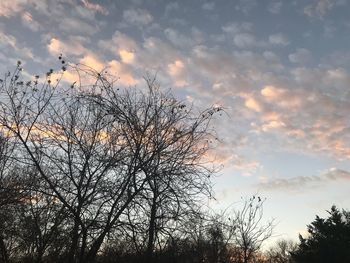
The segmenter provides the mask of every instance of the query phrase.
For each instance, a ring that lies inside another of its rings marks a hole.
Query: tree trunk
[[[2,235],[0,235],[0,262],[8,263],[9,262],[9,258],[7,249],[4,241]]]
[[[156,202],[157,196],[154,196],[152,201],[151,212],[150,220],[149,224],[148,235],[148,240],[146,254],[146,262],[148,263],[152,263],[153,252],[154,248],[155,231],[156,223],[156,218],[157,206]]]
[[[41,263],[42,261],[42,260],[45,250],[44,246],[39,246],[38,251],[37,249],[36,263]]]
[[[76,218],[74,221],[74,226],[72,232],[72,240],[70,248],[68,254],[67,262],[70,263],[75,263],[76,259],[76,255],[78,247],[79,237],[79,222]]]
[[[86,255],[85,260],[82,260],[82,263],[94,263],[96,259],[97,254],[100,248],[103,243],[104,239],[109,231],[110,231],[112,227],[115,223],[116,221],[132,200],[140,190],[139,188],[139,190],[134,192],[132,196],[128,199],[118,211],[115,215],[113,219],[107,223],[103,231],[99,236],[93,243]]]
[[[249,259],[248,252],[245,248],[244,250],[244,263],[248,263]]]
[[[87,235],[87,231],[84,227],[82,230],[82,238],[80,251],[79,262],[84,262],[86,250],[86,243]]]
[[[100,248],[102,244],[107,233],[107,231],[104,231],[95,241],[92,245],[86,256],[85,260],[82,260],[82,263],[93,263],[95,262],[98,251]]]

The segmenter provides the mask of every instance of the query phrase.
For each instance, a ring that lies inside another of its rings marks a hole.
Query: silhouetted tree
[[[311,263],[316,262],[320,263],[325,262],[339,263],[350,262],[350,212],[345,210],[340,211],[336,206],[332,206],[331,210],[326,212],[330,213],[328,218],[320,218],[318,215],[312,223],[307,226],[308,233],[308,237],[305,238],[301,235],[299,235],[300,243],[297,249],[293,254],[293,258],[296,262],[305,263]]]
[[[17,215],[24,205],[23,200],[26,196],[25,182],[21,168],[17,167],[13,159],[13,147],[9,142],[8,134],[0,132],[0,138],[0,261],[5,263],[9,262],[11,255],[14,251],[18,229],[18,225],[19,221]]]
[[[36,172],[41,179],[40,189],[32,190],[31,200],[39,199],[35,202],[30,202],[32,217],[27,221],[30,226],[40,221],[41,212],[49,207],[57,207],[55,217],[59,219],[61,210],[64,217],[57,222],[65,222],[65,232],[69,232],[63,257],[67,262],[94,262],[98,252],[109,234],[135,231],[135,224],[140,223],[138,215],[145,215],[146,243],[146,258],[150,263],[155,245],[183,214],[189,209],[193,209],[200,196],[206,195],[211,190],[209,177],[212,171],[202,158],[208,152],[211,133],[209,125],[213,115],[221,108],[211,108],[196,113],[192,108],[177,100],[169,93],[162,93],[152,80],[147,82],[147,88],[145,92],[132,88],[120,91],[104,72],[97,72],[89,68],[75,68],[80,76],[95,80],[90,86],[83,86],[79,80],[74,85],[67,85],[51,79],[54,72],[50,70],[44,77],[35,76],[33,80],[25,81],[21,74],[21,66],[19,62],[14,74],[6,74],[0,85],[0,125],[2,130],[10,135],[10,144],[15,146],[13,156],[17,163]],[[35,249],[38,259],[41,259],[47,246],[46,237],[50,237],[57,228],[55,224],[49,224],[54,227],[47,235],[42,232],[41,226],[36,227],[36,233],[29,233],[30,239],[41,237]],[[64,63],[62,70],[66,70],[68,66]]]
[[[109,83],[105,83],[101,90],[85,96],[97,107],[102,108],[107,116],[110,116],[115,124],[119,125],[130,148],[130,156],[139,166],[140,171],[144,176],[145,184],[129,207],[127,216],[129,225],[134,236],[137,231],[139,239],[146,232],[146,238],[141,240],[146,246],[146,262],[153,262],[152,255],[155,248],[159,249],[176,227],[178,221],[185,215],[196,208],[196,204],[202,196],[210,196],[210,175],[214,172],[203,158],[210,146],[209,141],[213,137],[209,125],[210,121],[215,113],[221,111],[221,108],[209,108],[197,114],[183,102],[176,100],[171,93],[163,93],[154,79],[146,79],[147,91],[127,90],[123,93],[115,89]]]
[[[210,226],[207,230],[207,234],[208,242],[207,249],[206,249],[208,261],[210,263],[221,263],[226,261],[227,251],[227,243],[225,239],[225,235],[224,230],[222,226],[219,222],[215,220]]]
[[[292,259],[292,254],[297,248],[297,244],[291,240],[286,240],[282,239],[277,241],[275,245],[272,247],[265,253],[267,258],[267,262],[272,263],[289,263],[293,262]]]
[[[18,225],[19,231],[17,234],[18,238],[18,250],[26,252],[22,255],[27,259],[37,263],[40,263],[50,259],[60,258],[66,246],[67,241],[69,241],[68,235],[71,217],[70,219],[67,213],[66,208],[51,195],[47,195],[48,191],[43,194],[40,185],[40,178],[37,173],[26,170],[30,174],[31,184],[28,189],[28,193],[20,212],[15,215],[20,219]]]
[[[258,196],[254,196],[249,199],[244,201],[242,209],[235,212],[234,215],[234,225],[236,229],[235,236],[235,243],[241,250],[242,262],[246,263],[250,262],[256,252],[260,249],[262,244],[269,238],[271,237],[274,227],[274,220],[270,220],[266,222],[263,221],[263,205],[265,200],[263,200]]]

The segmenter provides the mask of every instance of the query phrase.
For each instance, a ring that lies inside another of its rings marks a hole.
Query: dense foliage
[[[311,263],[315,262],[319,263],[326,262],[339,263],[350,262],[350,212],[344,210],[342,211],[333,206],[329,212],[329,218],[321,218],[317,215],[315,220],[308,226],[308,236],[305,238],[300,235],[300,244],[293,256],[296,262],[305,263]]]

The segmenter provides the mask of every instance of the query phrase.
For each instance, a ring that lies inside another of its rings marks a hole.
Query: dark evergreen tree
[[[293,252],[293,257],[296,262],[305,263],[311,263],[315,262],[319,263],[326,262],[338,263],[350,262],[350,211],[340,210],[333,206],[329,212],[329,217],[325,219],[318,216],[316,218],[308,227],[309,236],[305,238],[300,235],[300,243],[298,248],[294,254]]]

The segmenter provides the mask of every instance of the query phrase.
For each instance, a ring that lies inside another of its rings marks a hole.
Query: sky
[[[268,0],[220,0],[216,1],[196,0],[191,1],[139,0],[0,0],[0,74],[14,69],[18,59],[22,61],[27,75],[44,73],[50,68],[59,66],[57,57],[61,54],[70,62],[79,62],[99,70],[107,67],[109,72],[119,77],[118,85],[125,87],[145,85],[143,77],[148,74],[157,74],[157,80],[164,90],[170,89],[178,98],[201,108],[219,104],[226,112],[213,122],[219,139],[213,159],[221,169],[213,180],[216,199],[208,204],[216,209],[238,206],[242,197],[257,195],[265,198],[264,218],[275,218],[277,224],[273,238],[289,238],[297,241],[299,233],[304,234],[309,223],[318,215],[326,217],[326,211],[334,204],[341,208],[350,209],[350,27],[350,0],[292,0],[288,1]],[[73,81],[74,77],[67,72],[63,81]]]

